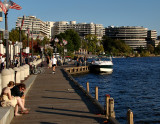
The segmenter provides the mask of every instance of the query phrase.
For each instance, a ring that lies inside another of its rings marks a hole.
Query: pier
[[[106,122],[106,120],[105,115],[102,115],[100,109],[95,105],[94,105],[92,101],[88,99],[82,90],[79,89],[68,76],[65,72],[61,67],[57,67],[56,70],[56,74],[52,74],[52,70],[47,68],[45,68],[45,72],[46,73],[37,75],[36,79],[35,80],[27,94],[26,99],[26,107],[30,108],[31,109],[29,114],[24,115],[20,117],[14,117],[11,123],[12,124],[22,124],[22,123],[26,124],[30,123],[37,124],[70,124],[85,123],[90,124],[94,123],[97,124]]]

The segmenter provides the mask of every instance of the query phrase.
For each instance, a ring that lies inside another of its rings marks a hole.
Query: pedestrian
[[[52,60],[51,58],[53,71],[52,73],[55,74],[56,69],[55,69],[57,65],[57,60],[54,56],[53,54]]]
[[[51,57],[47,56],[47,64],[48,68],[50,68],[49,63],[50,65],[50,58]]]
[[[15,86],[11,89],[11,95],[15,97],[20,97],[22,102],[23,106],[25,106],[25,97],[24,93],[26,89],[26,87],[24,83],[21,83]],[[24,114],[26,114],[22,111],[21,109],[21,113]]]

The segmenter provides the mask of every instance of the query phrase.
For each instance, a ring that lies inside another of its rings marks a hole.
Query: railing
[[[81,66],[77,67],[73,67],[65,68],[66,71],[70,74],[75,74],[80,73],[89,72],[89,70],[88,66]]]

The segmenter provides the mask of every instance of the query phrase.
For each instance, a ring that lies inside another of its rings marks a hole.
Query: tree
[[[88,36],[87,34],[85,38],[87,42],[88,47],[87,45],[88,49],[86,49],[90,52],[94,53],[92,54],[96,53],[98,46],[97,48],[98,39],[97,41],[97,36],[95,35],[89,34]]]
[[[79,49],[81,45],[81,40],[78,34],[75,30],[71,29],[67,30],[63,33],[61,33],[55,36],[51,42],[51,46],[54,47],[55,43],[54,38],[58,38],[59,40],[58,44],[57,42],[56,45],[58,48],[58,52],[62,52],[62,50],[63,52],[62,47],[64,47],[64,45],[61,46],[62,43],[63,45],[63,39],[67,41],[67,45],[65,47],[67,48],[67,52],[69,53],[73,53],[75,51],[79,50]]]
[[[150,44],[147,45],[147,50],[152,54],[154,51],[154,47]]]
[[[108,37],[106,36],[104,36],[103,38],[103,42],[102,40],[103,44],[104,50],[108,53],[115,55],[127,55],[132,53],[132,49],[127,45],[126,45],[124,41],[120,40],[116,40]]]
[[[9,33],[9,40],[13,42],[14,43],[17,41],[19,41],[19,30],[17,29],[12,29]],[[24,32],[25,31],[21,31],[21,40],[23,43],[24,48],[25,47],[27,43],[27,37]]]

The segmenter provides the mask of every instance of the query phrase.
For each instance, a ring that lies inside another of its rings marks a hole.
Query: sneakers
[[[55,71],[51,72],[54,74],[55,74]]]

